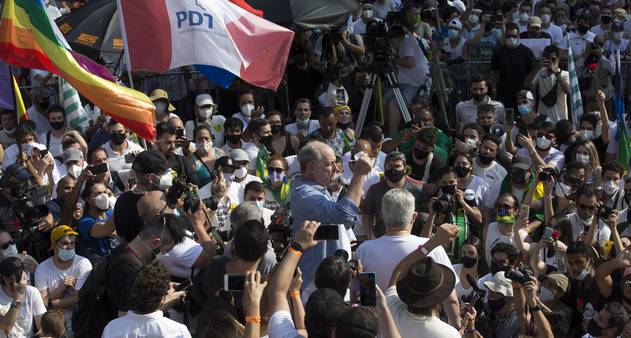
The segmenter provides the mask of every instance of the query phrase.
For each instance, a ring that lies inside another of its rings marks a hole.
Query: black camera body
[[[539,174],[539,180],[543,182],[546,181],[550,180],[550,178],[555,177],[556,177],[557,174],[555,169],[551,168],[544,168]]]
[[[200,206],[201,201],[196,192],[195,192],[188,186],[183,178],[178,177],[173,180],[173,184],[167,191],[165,195],[165,199],[168,207],[174,209],[176,206],[178,201],[182,196],[184,204],[183,207],[184,211],[196,212]]]
[[[598,207],[596,215],[600,218],[605,219],[609,217],[613,214],[614,210],[614,209],[603,204],[599,207]]]
[[[372,66],[381,71],[387,69],[392,58],[390,41],[388,37],[388,24],[384,21],[374,21],[367,25],[366,36],[366,44],[367,50],[372,56]]]
[[[438,213],[444,213],[442,214],[453,212],[457,209],[458,204],[454,196],[450,194],[443,194],[439,199],[434,201],[432,205],[433,210]]]
[[[533,276],[533,273],[523,266],[522,268],[515,268],[507,269],[505,272],[505,277],[511,280],[512,281],[517,282],[523,285],[527,282],[531,281],[531,277]]]

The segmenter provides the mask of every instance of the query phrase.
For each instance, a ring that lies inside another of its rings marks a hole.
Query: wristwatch
[[[535,307],[530,308],[530,312],[542,311],[540,310],[542,309],[538,306],[535,306]]]
[[[297,242],[293,242],[289,247],[301,253],[304,251],[302,245]]]
[[[22,302],[23,301],[15,300],[11,303],[11,306],[13,306],[17,308],[19,308],[21,306]]]

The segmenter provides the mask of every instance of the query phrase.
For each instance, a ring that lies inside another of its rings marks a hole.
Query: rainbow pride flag
[[[46,7],[43,0],[4,0],[0,21],[0,59],[7,63],[21,67],[42,69],[56,74],[67,81],[82,95],[109,115],[145,139],[155,139],[155,107],[145,94],[112,82],[112,77],[104,68],[85,57],[68,49],[67,44],[63,37],[56,33],[56,28],[48,16]]]

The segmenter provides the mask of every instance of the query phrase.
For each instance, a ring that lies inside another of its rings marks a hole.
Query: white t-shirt
[[[314,132],[320,128],[319,121],[317,120],[310,119],[307,123],[307,129],[305,134],[308,135]],[[299,123],[296,122],[289,124],[285,127],[285,131],[293,135],[297,135],[299,130],[298,129],[298,124]]]
[[[245,187],[248,183],[253,181],[262,182],[259,177],[253,175],[247,174],[243,180],[239,182],[232,181],[228,189],[228,195],[233,204],[241,204],[244,200],[244,191]]]
[[[363,242],[358,248],[356,253],[357,257],[361,262],[365,271],[376,272],[376,284],[383,290],[387,288],[393,272],[396,266],[402,259],[415,250],[421,245],[427,242],[429,238],[424,238],[409,234],[410,235],[396,236],[385,235],[376,239]],[[453,267],[443,247],[437,247],[429,253],[429,257],[433,257],[434,261],[449,268],[453,271]],[[455,279],[458,280],[457,274]]]
[[[415,338],[419,337],[428,338],[460,338],[461,336],[458,331],[453,327],[434,316],[420,316],[412,314],[407,310],[407,305],[401,301],[397,293],[396,286],[393,286],[387,289],[386,294],[387,303],[402,338]]]
[[[504,235],[500,233],[499,228],[499,224],[496,222],[491,222],[488,226],[487,235],[485,243],[485,254],[487,266],[491,266],[491,251],[494,246],[499,243],[507,243],[515,246],[515,232],[509,235]],[[520,233],[522,241],[527,237],[527,234]]]
[[[377,183],[382,179],[380,175],[384,170],[379,168],[380,156],[382,153],[380,152],[376,159],[372,169],[368,174],[363,189],[365,195],[371,186]],[[342,159],[344,171],[342,177],[346,182],[350,182],[353,177],[353,173],[349,166],[350,156],[350,152],[345,153]],[[385,155],[381,159],[385,161]],[[383,165],[380,166],[383,168]]]
[[[479,165],[476,157],[473,161],[472,166],[472,173],[477,176],[485,180],[490,187],[501,184],[507,174],[506,169],[495,161],[492,162],[488,168],[484,168]]]
[[[460,102],[456,105],[456,116],[457,120],[464,125],[472,123],[477,123],[477,114],[478,106],[475,105],[473,99]],[[494,106],[497,122],[504,122],[505,118],[505,107],[501,102],[495,101],[487,97],[487,103]]]
[[[224,124],[226,120],[225,116],[218,115],[214,115],[211,117],[210,124],[208,120],[203,123],[211,129],[211,133],[213,137],[213,145],[216,147],[220,147],[224,145]],[[185,135],[188,140],[193,140],[195,127],[203,124],[194,120],[190,120],[185,123]]]
[[[559,172],[561,171],[564,166],[565,158],[563,153],[557,149],[553,147],[551,147],[548,152],[548,153],[543,159],[544,163],[549,164],[554,164]],[[520,148],[515,155],[520,155],[530,157],[527,148]]]
[[[191,269],[203,250],[202,246],[198,243],[186,236],[185,236],[182,242],[175,245],[172,250],[162,257],[160,261],[167,269],[170,275],[181,278],[189,278],[191,275]],[[198,273],[200,269],[196,269],[195,272]]]
[[[30,337],[34,332],[34,323],[33,318],[43,315],[46,311],[46,309],[39,291],[34,286],[27,285],[22,303],[19,309],[18,319],[8,335],[3,335],[10,338],[15,338]],[[9,310],[13,301],[13,299],[6,295],[4,291],[0,287],[0,316],[4,316]]]
[[[35,106],[31,105],[27,110],[28,115],[30,120],[34,122],[36,127],[36,134],[42,134],[52,129],[46,115],[40,114],[37,110]]]
[[[585,51],[588,44],[593,42],[593,40],[596,35],[592,32],[588,31],[583,37],[577,32],[571,32],[567,35],[574,57],[582,59],[582,55]],[[567,44],[562,42],[562,48],[567,49]]]
[[[45,145],[52,155],[53,157],[60,158],[63,156],[62,141],[62,137],[58,138],[51,134],[50,135],[50,142],[48,145],[48,137],[47,139],[48,132],[41,134],[38,136],[38,140],[43,144]]]
[[[269,338],[293,338],[304,337],[298,333],[293,322],[290,312],[286,311],[278,311],[273,313],[269,320],[268,326],[269,330],[268,335]]]
[[[156,311],[148,314],[142,315],[137,314],[130,310],[124,317],[117,318],[108,323],[103,332],[102,338],[125,338],[148,337],[190,338],[191,336],[186,326],[168,318],[164,317],[162,311]]]
[[[489,188],[489,184],[485,180],[478,176],[472,175],[472,179],[468,186],[467,186],[465,190],[471,190],[474,192],[476,205],[478,206],[482,205],[483,199],[486,195]]]
[[[545,28],[542,27],[542,32],[544,32],[550,35],[553,44],[560,48],[563,40],[563,29],[560,27],[551,23],[549,27]]]
[[[343,85],[339,87],[333,84],[334,83],[329,83],[327,90],[318,97],[319,102],[322,106],[327,107],[334,107],[337,105],[347,105],[349,98],[348,92],[346,90]]]
[[[399,58],[412,57],[415,62],[415,66],[412,68],[399,67],[398,75],[397,78],[400,84],[410,85],[419,87],[426,83],[429,73],[429,64],[427,59],[417,41],[413,36],[406,36],[401,43],[399,50]]]
[[[460,280],[455,284],[454,288],[456,292],[459,299],[462,299],[462,296],[470,295],[473,291],[473,289],[470,285],[470,287],[465,289],[462,285]],[[463,264],[457,264],[453,265],[454,270],[457,276],[460,276],[460,274],[463,268]]]
[[[597,36],[601,36],[606,37],[606,35],[610,32],[603,29],[600,24],[599,25],[593,26],[590,31]]]
[[[48,258],[37,267],[35,271],[35,287],[40,291],[45,290],[48,294],[64,283],[64,278],[68,276],[72,277],[76,279],[74,290],[78,292],[85,282],[89,274],[92,270],[92,265],[89,260],[76,254],[71,265],[67,270],[61,270],[54,265],[53,257]],[[64,310],[64,316],[66,323],[67,328],[72,320],[72,310]]]
[[[557,79],[556,75],[550,73],[547,68],[542,68],[537,73],[532,82],[533,88],[538,88],[539,96],[538,112],[547,116],[551,121],[555,123],[561,120],[568,118],[567,95],[561,88],[560,79]],[[558,81],[557,96],[557,100],[554,106],[549,107],[543,103],[542,98],[553,89]],[[565,71],[561,71],[560,76],[565,82],[569,84],[569,72]]]
[[[128,139],[127,140],[128,146],[122,154],[119,153],[113,150],[110,142],[105,143],[102,147],[107,152],[108,158],[108,165],[110,171],[115,172],[125,169],[131,169],[133,163],[125,163],[125,156],[135,152],[139,153],[145,150],[141,146]]]

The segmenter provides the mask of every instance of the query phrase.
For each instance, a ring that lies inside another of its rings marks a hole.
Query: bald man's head
[[[166,207],[166,202],[164,198],[164,193],[160,191],[151,191],[146,194],[139,200],[137,205],[138,209],[138,213],[140,217],[145,223],[150,221],[162,211],[170,211],[172,210]]]

